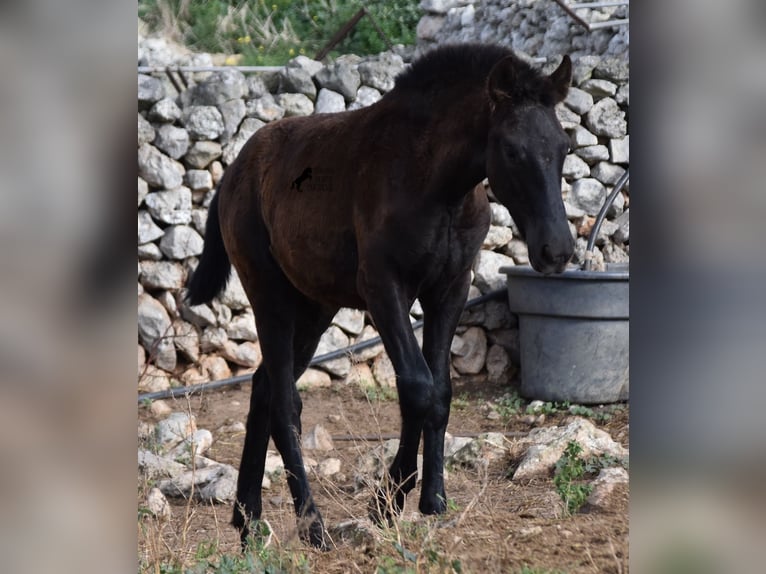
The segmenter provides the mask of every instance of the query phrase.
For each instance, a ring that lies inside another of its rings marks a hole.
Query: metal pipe
[[[156,400],[194,394],[227,386],[251,382],[252,378],[252,373],[216,381],[175,388],[138,395],[138,403],[148,400]],[[363,350],[381,343],[381,338],[378,336],[371,339],[354,344],[347,347],[314,357],[308,365],[312,366],[347,355],[347,354]],[[506,289],[498,289],[470,300],[465,304],[464,309],[468,309],[491,300],[500,299],[506,295]],[[412,328],[417,329],[423,327],[423,320],[421,319],[412,324]]]
[[[629,24],[629,19],[620,19],[616,20],[612,20],[601,22],[589,23],[589,30],[601,29],[602,28],[617,27],[624,26]]]
[[[592,253],[598,233],[607,211],[622,188],[629,179],[629,170],[626,170],[618,180],[612,191],[606,199],[599,212],[591,229],[585,253],[583,269],[587,271],[592,269]]]
[[[169,73],[174,71],[179,72],[187,72],[191,73],[204,72],[215,72],[223,70],[237,70],[244,73],[267,72],[276,72],[284,69],[284,66],[171,66],[138,66],[137,73]]]
[[[614,0],[616,1],[593,2],[579,3],[575,3],[571,4],[571,7],[576,10],[578,9],[595,8],[599,8],[617,6],[624,6],[629,5],[629,0]]]

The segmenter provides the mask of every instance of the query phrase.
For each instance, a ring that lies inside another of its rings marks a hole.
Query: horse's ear
[[[550,75],[549,78],[552,88],[554,97],[556,103],[563,101],[566,97],[568,92],[572,77],[572,64],[569,55],[564,55],[560,64]]]
[[[493,102],[498,103],[503,100],[509,98],[515,82],[515,74],[514,61],[512,57],[506,57],[495,64],[490,73],[488,79],[488,89],[489,95]]]

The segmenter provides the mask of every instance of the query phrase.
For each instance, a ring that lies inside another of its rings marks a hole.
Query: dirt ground
[[[303,432],[320,423],[333,435],[336,450],[326,453],[309,451],[303,454],[318,461],[330,456],[342,460],[341,474],[329,479],[311,473],[312,490],[336,546],[328,552],[315,551],[297,540],[292,505],[285,479],[275,481],[270,490],[264,490],[264,517],[274,530],[274,546],[301,556],[311,573],[375,572],[427,572],[622,573],[628,571],[628,491],[620,491],[612,512],[583,510],[572,516],[562,516],[559,497],[550,478],[517,485],[507,478],[512,459],[496,461],[483,471],[451,467],[445,480],[450,509],[443,517],[423,517],[416,511],[420,485],[411,493],[402,517],[389,529],[371,529],[375,534],[344,535],[337,526],[366,516],[371,492],[354,488],[353,468],[361,453],[368,452],[379,442],[359,435],[398,435],[400,418],[396,398],[368,397],[355,387],[335,387],[304,392]],[[214,543],[217,552],[236,554],[239,550],[238,534],[229,524],[231,506],[172,500],[172,518],[164,524],[154,519],[139,519],[139,562],[148,565],[170,560],[193,563],[202,546]],[[489,383],[484,376],[460,378],[454,382],[453,407],[448,431],[454,435],[491,431],[527,432],[533,427],[561,424],[572,415],[564,411],[546,415],[544,421],[530,424],[523,414],[488,419],[488,403],[496,402],[513,387]],[[218,428],[246,418],[250,387],[246,385],[191,398],[168,401],[174,410],[189,410],[197,416],[197,427],[212,430],[215,441],[207,457],[238,467],[244,433],[222,433]],[[628,448],[628,406],[592,407],[595,412],[610,412],[611,418],[597,416],[593,422]],[[139,477],[139,505],[143,504],[148,483]],[[154,422],[149,410],[141,407],[138,414],[141,420]]]

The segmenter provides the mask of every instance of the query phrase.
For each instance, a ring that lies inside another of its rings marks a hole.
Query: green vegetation
[[[583,478],[586,472],[585,461],[581,456],[582,448],[576,441],[570,441],[567,445],[563,454],[556,464],[553,481],[557,492],[565,504],[568,514],[574,514],[584,505],[592,490],[592,485],[583,482]]]
[[[300,53],[313,57],[360,8],[365,7],[392,44],[414,44],[415,30],[420,14],[417,1],[411,0],[217,0],[138,0],[138,14],[149,26],[151,31],[159,31],[197,51],[232,54],[242,54],[242,65],[280,65]],[[378,53],[387,48],[369,17],[364,17],[331,54],[352,53],[362,55]]]
[[[504,421],[508,422],[512,417],[521,413],[524,400],[514,391],[504,395],[497,400],[495,409]]]

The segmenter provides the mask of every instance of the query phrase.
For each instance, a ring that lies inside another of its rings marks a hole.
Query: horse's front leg
[[[470,283],[470,272],[466,272],[451,283],[421,295],[420,299],[424,312],[423,354],[433,376],[434,388],[434,400],[426,418],[423,432],[424,442],[423,479],[419,510],[424,514],[438,514],[446,511],[446,497],[444,485],[444,437],[449,418],[452,389],[450,374],[450,349],[453,336],[463,310]]]
[[[403,290],[390,280],[365,283],[365,293],[369,308],[395,370],[402,423],[399,448],[391,467],[371,506],[371,516],[377,520],[383,519],[390,520],[393,514],[402,511],[406,494],[415,487],[417,480],[417,453],[424,422],[432,404],[434,387],[431,373],[416,340],[409,319],[409,304]]]

